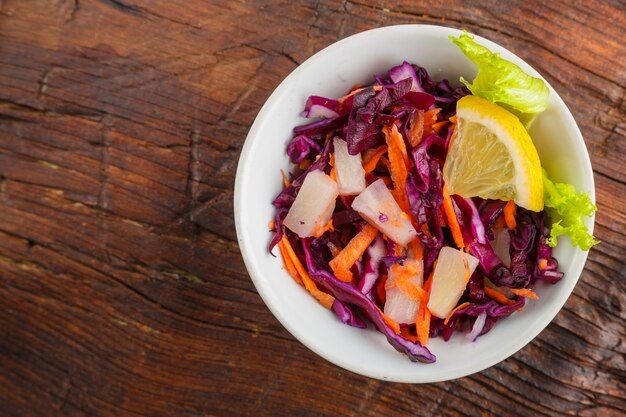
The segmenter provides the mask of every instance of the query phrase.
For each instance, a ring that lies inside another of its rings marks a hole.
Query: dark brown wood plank
[[[623,2],[474,2],[294,1],[41,0],[0,2],[0,416],[225,416],[252,415],[352,416],[403,415],[430,416],[622,416],[626,414],[624,344],[626,195],[625,144],[626,48],[623,43],[626,13]],[[581,128],[594,166],[598,211],[595,235],[604,242],[592,250],[581,279],[560,315],[535,341],[507,360],[479,374],[449,382],[416,386],[387,383],[358,376],[325,362],[296,341],[271,314],[257,294],[240,257],[233,225],[233,184],[239,152],[256,113],[282,79],[300,63],[334,41],[366,29],[402,23],[436,24],[468,29],[504,45],[538,69],[563,97]]]

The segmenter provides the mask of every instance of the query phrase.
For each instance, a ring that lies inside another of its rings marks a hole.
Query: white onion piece
[[[384,309],[384,314],[391,318],[399,324],[408,324],[415,323],[416,316],[420,305],[420,302],[412,298],[403,292],[400,288],[395,285],[399,272],[404,273],[408,268],[418,272],[408,280],[421,289],[423,285],[423,261],[406,259],[403,266],[397,264],[392,266],[389,271],[387,281],[385,282],[386,298]]]
[[[333,142],[334,144],[334,163],[339,193],[341,195],[354,195],[358,194],[366,188],[365,173],[362,164],[361,154],[353,155],[349,154],[346,141],[336,137]]]
[[[364,191],[355,198],[352,204],[352,208],[356,211],[371,224],[396,243],[400,245],[405,246],[418,235],[411,223],[408,216],[401,209],[398,205],[382,179],[378,179],[367,187]]]
[[[471,255],[450,247],[445,246],[440,251],[433,277],[433,282],[428,307],[431,313],[440,318],[445,318],[457,304],[465,289],[466,285],[465,281],[467,272],[465,266],[464,257],[466,258],[469,269],[469,275],[473,273],[479,262],[478,259]]]
[[[509,267],[511,263],[511,259],[509,250],[511,242],[510,235],[508,229],[502,228],[494,232],[494,240],[490,242],[493,249],[498,258],[502,261],[505,266]]]
[[[338,192],[337,184],[330,177],[318,169],[309,173],[306,177],[299,191],[293,204],[284,220],[283,224],[295,233],[302,238],[313,236],[316,230],[321,230],[329,221],[333,213]]]

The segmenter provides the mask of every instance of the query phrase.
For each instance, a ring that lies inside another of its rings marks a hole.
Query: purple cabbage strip
[[[334,213],[332,218],[334,227],[338,227],[343,225],[349,223],[362,220],[362,217],[358,213],[348,206],[345,210],[337,211]]]
[[[351,326],[363,329],[367,328],[367,324],[359,317],[355,314],[349,306],[342,302],[337,299],[335,299],[332,305],[332,309],[342,322]]]
[[[338,110],[340,105],[339,101],[319,96],[310,96],[305,104],[305,108],[301,114],[302,117],[311,118],[321,117],[328,118],[334,118],[339,116]]]
[[[487,316],[487,312],[483,311],[477,317],[474,322],[471,332],[466,335],[469,340],[473,342],[477,339],[478,336],[482,334],[483,328],[485,324]]]
[[[464,198],[459,196],[454,196],[455,201],[463,213],[465,217],[470,219],[471,233],[474,239],[483,244],[487,244],[487,240],[485,236],[485,228],[481,219],[477,208],[472,200],[468,198]]]
[[[461,208],[464,202],[463,198],[457,195],[452,195],[451,198],[452,204],[463,239],[466,245],[469,242],[473,242],[474,240],[472,229],[470,216],[467,216]]]
[[[414,69],[418,79],[420,85],[426,93],[432,94],[434,95],[436,93],[435,88],[435,83],[430,76],[425,68],[416,65],[412,65],[413,69]]]
[[[386,251],[384,240],[379,233],[367,251],[367,261],[364,272],[358,283],[359,290],[364,294],[369,294],[375,286],[380,278],[379,268]]]
[[[491,229],[498,219],[502,213],[504,208],[507,203],[503,201],[497,200],[484,200],[482,205],[480,208],[480,218],[486,230]]]
[[[306,135],[298,135],[291,140],[287,148],[287,153],[292,163],[298,164],[309,155],[313,151],[315,151],[315,154],[319,153],[321,148],[318,144]]]
[[[326,288],[337,299],[345,303],[351,304],[360,310],[374,325],[378,331],[385,335],[390,344],[398,351],[405,354],[413,361],[431,363],[435,361],[436,357],[426,348],[405,339],[393,331],[385,322],[379,310],[373,302],[362,293],[353,285],[339,280],[327,271],[320,269],[315,265],[314,256],[309,249],[309,239],[302,240],[306,264],[312,279],[323,288]]]
[[[388,73],[391,80],[395,83],[399,82],[406,79],[411,79],[411,91],[418,92],[425,92],[421,85],[416,73],[413,67],[408,62],[404,61],[401,65],[391,68]]]
[[[347,117],[346,115],[342,115],[334,118],[330,118],[322,119],[303,125],[294,127],[293,130],[294,134],[299,135],[307,135],[322,134],[333,130],[345,124]]]
[[[354,94],[353,102],[346,129],[346,139],[348,146],[348,150],[351,155],[355,155],[365,150],[383,143],[384,137],[381,131],[381,127],[377,120],[381,120],[387,122],[394,121],[389,119],[389,114],[385,114],[384,110],[395,102],[403,98],[409,91],[411,87],[411,80],[407,79],[393,84],[383,86],[381,90],[377,92],[371,87],[367,88]],[[395,114],[396,119],[404,114]]]
[[[285,208],[278,208],[275,215],[274,223],[276,232],[270,242],[268,250],[270,254],[275,257],[275,256],[272,252],[273,248],[277,245],[280,240],[282,239],[283,233],[282,223],[287,214],[288,210]]]
[[[421,241],[428,247],[440,249],[443,243],[443,233],[438,214],[443,200],[442,193],[443,182],[441,170],[446,152],[443,139],[436,135],[429,135],[413,149],[412,154],[415,166],[411,169],[407,178],[406,191],[409,202],[409,209],[416,219],[418,224],[417,231]],[[429,236],[425,233],[422,228],[424,224],[428,224]]]
[[[492,273],[500,268],[507,269],[499,258],[498,258],[490,244],[484,244],[477,242],[471,242],[467,245],[471,254],[478,259],[479,262],[482,269],[487,276],[491,277]]]

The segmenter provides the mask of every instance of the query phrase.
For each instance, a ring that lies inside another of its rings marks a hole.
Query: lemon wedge
[[[443,169],[443,178],[451,194],[456,194],[467,198],[476,197],[508,201],[513,200],[517,205],[533,211],[541,211],[544,207],[541,165],[536,149],[527,131],[516,116],[499,106],[477,96],[465,96],[458,101],[457,106],[458,128],[450,143],[447,157]]]

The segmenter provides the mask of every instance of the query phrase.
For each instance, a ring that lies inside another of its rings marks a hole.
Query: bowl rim
[[[488,369],[513,355],[531,342],[551,323],[570,296],[582,273],[589,251],[584,251],[574,259],[575,265],[576,277],[558,284],[567,287],[562,289],[564,296],[554,302],[542,321],[536,326],[537,330],[517,339],[508,349],[503,349],[496,355],[482,361],[477,361],[464,367],[458,368],[456,372],[450,371],[435,375],[431,373],[417,373],[410,377],[396,377],[380,373],[366,366],[356,367],[350,366],[338,356],[329,357],[314,343],[309,341],[302,330],[289,321],[272,302],[261,278],[262,272],[255,262],[253,255],[248,247],[242,209],[247,202],[244,178],[247,167],[254,158],[251,152],[255,140],[259,135],[263,120],[272,112],[288,83],[316,61],[358,38],[370,36],[375,32],[385,32],[419,29],[441,31],[444,36],[452,35],[457,36],[466,31],[445,26],[418,24],[402,24],[375,28],[357,33],[330,44],[312,55],[286,76],[267,99],[258,113],[249,131],[242,148],[236,172],[234,191],[234,205],[235,225],[238,243],[246,268],[260,296],[265,304],[288,332],[317,355],[342,368],[361,375],[381,380],[405,383],[425,383],[438,382],[456,379]],[[537,77],[543,80],[558,103],[564,110],[564,116],[569,124],[573,126],[573,141],[582,145],[584,152],[582,156],[586,169],[590,172],[590,188],[587,194],[595,205],[595,183],[588,151],[585,142],[578,126],[569,109],[560,96],[548,82],[528,63],[506,48],[484,37],[471,33],[475,40],[493,50],[494,47],[504,50],[529,67]],[[595,218],[595,212],[588,221],[589,233],[593,233]],[[391,347],[390,354],[400,354]]]

